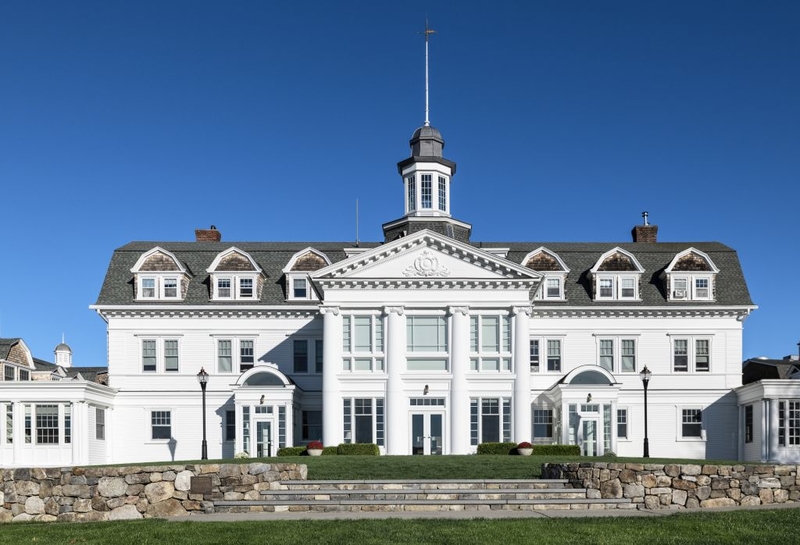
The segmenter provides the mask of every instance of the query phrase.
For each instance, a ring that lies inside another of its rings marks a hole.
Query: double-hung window
[[[617,421],[617,439],[628,439],[628,412],[627,408],[617,408]]]
[[[426,209],[432,208],[432,174],[421,174],[421,208]]]
[[[696,408],[685,408],[681,410],[681,438],[701,438],[703,426],[702,421],[702,409]]]
[[[231,299],[242,300],[253,299],[256,297],[255,282],[255,275],[251,274],[235,274],[227,273],[222,275],[218,274],[213,274],[213,285],[214,287],[213,298],[217,300],[226,300]]]
[[[168,340],[164,340],[164,351],[165,371],[177,372],[179,369],[179,356],[178,341],[173,339]]]
[[[255,339],[251,338],[236,338],[220,338],[216,339],[217,372],[222,373],[226,373],[237,372],[241,373],[253,368],[255,361]]]
[[[745,415],[744,422],[744,443],[753,443],[754,431],[753,408],[752,404],[744,406],[744,411]]]
[[[532,339],[529,341],[530,363],[530,370],[533,372],[539,372],[540,368],[540,343],[539,339]]]
[[[533,435],[534,441],[540,440],[549,442],[553,436],[553,409],[533,409]]]
[[[105,440],[105,409],[99,407],[95,407],[95,438],[98,440]]]
[[[600,338],[598,344],[598,364],[605,369],[613,373],[632,373],[636,372],[636,339],[631,338],[610,337],[606,338]]]
[[[598,276],[596,286],[596,293],[597,299],[618,300],[635,300],[639,298],[638,289],[639,275],[619,274],[614,275],[608,274],[603,274]]]
[[[547,371],[561,371],[561,363],[562,357],[561,348],[561,340],[557,339],[553,340],[547,339]]]
[[[171,411],[167,410],[155,410],[151,412],[151,438],[154,440],[160,440],[169,439],[172,437],[171,430]]]
[[[701,373],[706,373],[711,371],[711,339],[707,337],[701,337],[689,336],[687,337],[676,337],[672,338],[672,352],[673,372],[678,373],[694,372]]]
[[[156,360],[157,356],[156,351],[156,340],[142,340],[142,370],[146,372],[155,372],[157,368]]]
[[[178,339],[172,339],[157,338],[153,339],[141,339],[141,350],[142,372],[155,372],[160,370],[166,372],[175,372],[179,371],[180,350],[180,344]]]

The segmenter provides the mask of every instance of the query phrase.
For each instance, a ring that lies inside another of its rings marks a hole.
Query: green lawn
[[[42,523],[5,524],[0,527],[0,544],[134,544],[138,545],[191,544],[315,544],[422,544],[485,545],[497,543],[530,543],[543,544],[560,543],[625,545],[630,544],[726,544],[795,543],[800,525],[800,509],[781,509],[677,514],[663,517],[560,518],[551,519],[537,518],[493,520],[485,519],[454,520],[450,519],[317,520],[260,522],[203,522],[195,521],[169,522],[161,520],[72,524]]]

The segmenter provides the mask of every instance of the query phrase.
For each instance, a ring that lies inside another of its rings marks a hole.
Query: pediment
[[[378,280],[412,282],[423,282],[506,281],[510,280],[536,282],[541,278],[541,274],[490,253],[430,231],[421,231],[410,236],[399,239],[357,255],[313,273],[311,278],[317,281],[333,280],[368,281]]]

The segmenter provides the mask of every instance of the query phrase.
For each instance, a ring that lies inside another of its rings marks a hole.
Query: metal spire
[[[436,31],[429,28],[427,18],[426,21],[426,26],[424,31],[420,33],[425,35],[425,117],[424,126],[430,126],[429,115],[429,90],[428,61],[428,44],[430,35],[436,33]]]

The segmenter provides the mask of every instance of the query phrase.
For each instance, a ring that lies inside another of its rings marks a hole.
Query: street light
[[[648,424],[647,409],[648,411],[647,393],[648,385],[652,374],[645,365],[640,373],[640,377],[642,381],[644,390],[644,432],[643,453],[643,457],[649,458]]]
[[[201,366],[201,370],[197,373],[197,379],[200,384],[202,392],[202,427],[203,435],[202,442],[201,459],[205,460],[208,459],[207,451],[206,428],[206,386],[209,378],[209,374]]]

